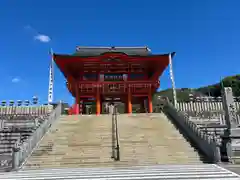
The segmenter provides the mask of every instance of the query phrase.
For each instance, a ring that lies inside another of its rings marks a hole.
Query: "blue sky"
[[[73,0],[69,1],[45,0],[38,1],[30,0],[0,0],[0,18],[1,28],[0,53],[1,63],[0,67],[1,77],[0,99],[29,99],[34,95],[39,96],[41,102],[47,102],[48,82],[48,69],[50,58],[48,52],[51,46],[56,53],[73,53],[77,45],[88,46],[147,46],[151,48],[153,53],[177,52],[176,56],[173,61],[173,65],[177,87],[197,87],[217,82],[222,77],[239,73],[239,69],[240,25],[239,0],[152,0],[145,1],[139,0],[118,0],[114,1],[106,0]],[[62,74],[56,69],[55,73],[54,100],[62,99],[71,103],[72,99],[65,86]],[[171,86],[168,69],[161,78],[162,90]]]

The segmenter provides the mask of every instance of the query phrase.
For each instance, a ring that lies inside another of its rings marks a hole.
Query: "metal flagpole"
[[[52,104],[53,100],[53,86],[54,80],[53,82],[54,78],[54,66],[53,55],[53,51],[51,47],[50,52],[51,58],[49,72],[49,81],[48,96],[48,103],[49,105]]]
[[[173,98],[173,104],[176,109],[177,107],[177,98],[175,84],[173,72],[172,61],[172,56],[176,55],[174,54],[176,53],[170,53],[169,56],[169,69],[170,77],[172,84]]]

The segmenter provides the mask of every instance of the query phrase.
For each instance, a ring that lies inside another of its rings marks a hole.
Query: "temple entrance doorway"
[[[105,114],[109,113],[109,108],[112,104],[113,105],[117,107],[117,112],[121,114],[125,113],[125,105],[124,101],[122,97],[104,96],[102,99],[102,113]]]

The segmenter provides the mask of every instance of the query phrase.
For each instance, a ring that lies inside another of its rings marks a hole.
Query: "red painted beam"
[[[132,94],[133,97],[143,97],[148,96],[147,92],[146,94]]]
[[[158,83],[158,80],[153,80],[147,81],[149,80],[146,80],[142,81],[121,81],[123,82],[115,81],[104,81],[100,82],[92,81],[78,81],[78,84],[87,84],[94,85],[109,84],[153,84]]]
[[[80,95],[80,98],[94,98],[95,97],[94,94],[92,95]]]
[[[122,70],[124,71],[118,70],[114,70],[114,72],[109,71],[109,72],[104,71],[106,70],[101,70],[98,69],[94,70],[79,70],[84,72],[87,73],[99,73],[108,74],[112,74],[117,73],[115,74],[120,73],[126,74],[131,73],[129,74],[133,73],[135,74],[138,73],[144,73],[144,71],[128,71]],[[109,70],[111,70],[110,68]]]

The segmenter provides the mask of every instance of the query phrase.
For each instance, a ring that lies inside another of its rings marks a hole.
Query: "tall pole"
[[[53,50],[51,49],[50,48],[50,52],[51,58],[49,72],[49,81],[48,96],[48,104],[50,105],[53,101],[53,86],[54,80],[53,82],[54,78],[54,67],[53,54]]]
[[[173,104],[176,109],[177,107],[177,98],[175,84],[173,71],[172,62],[172,56],[176,53],[172,54],[174,53],[170,53],[169,56],[169,69],[170,77],[172,85],[173,99]]]

